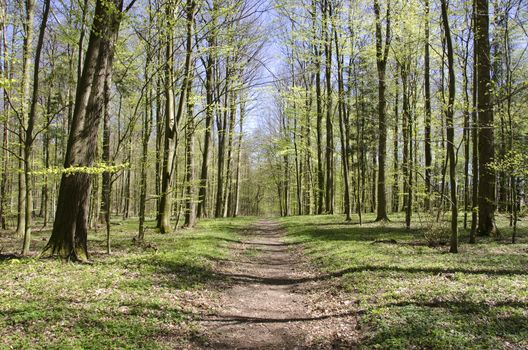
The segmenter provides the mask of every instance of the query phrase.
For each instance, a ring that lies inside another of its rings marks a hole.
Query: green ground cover
[[[341,216],[321,216],[316,217],[297,217],[281,219],[282,225],[287,229],[289,242],[302,244],[308,256],[325,271],[327,277],[337,279],[337,284],[357,303],[357,308],[362,311],[359,321],[363,335],[361,340],[362,348],[397,349],[528,349],[528,225],[521,221],[519,245],[509,244],[509,231],[506,218],[499,221],[504,240],[479,239],[479,244],[467,245],[467,232],[461,232],[460,255],[447,254],[448,246],[427,246],[425,236],[426,228],[409,231],[404,228],[403,217],[391,216],[391,223],[346,224]],[[375,218],[369,215],[365,219],[365,223]]]
[[[137,221],[130,220],[112,226],[113,253],[110,257],[105,254],[105,236],[103,232],[91,234],[89,243],[92,253],[93,265],[70,264],[54,260],[20,259],[3,257],[0,261],[0,349],[147,349],[173,348],[180,332],[190,327],[188,323],[190,316],[185,304],[186,293],[202,289],[207,283],[215,280],[212,270],[212,261],[226,258],[229,253],[228,246],[231,241],[237,240],[240,230],[251,223],[252,219],[204,220],[195,229],[179,231],[169,235],[154,234],[152,230],[147,234],[147,245],[139,246],[131,242],[137,231]],[[0,246],[4,251],[18,251],[20,242],[7,232],[0,235]],[[43,248],[50,231],[34,234],[33,246],[36,252]]]

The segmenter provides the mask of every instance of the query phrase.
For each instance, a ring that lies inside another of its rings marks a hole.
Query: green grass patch
[[[288,241],[296,243],[302,243],[308,256],[321,267],[328,278],[337,278],[339,283],[352,299],[357,299],[360,308],[366,312],[359,319],[363,335],[361,346],[367,349],[527,349],[528,344],[528,228],[524,221],[520,223],[519,244],[509,244],[506,236],[503,240],[479,239],[479,243],[474,245],[462,243],[458,255],[449,254],[446,246],[429,247],[425,241],[426,224],[423,229],[405,230],[402,216],[391,216],[392,222],[383,224],[369,222],[361,226],[353,223],[347,224],[342,216],[318,216],[314,217],[297,217],[281,219],[281,223],[288,231]],[[508,234],[507,222],[505,218],[499,221],[502,234]],[[461,242],[467,241],[467,232],[461,232]],[[372,221],[375,217],[368,215],[364,221]]]
[[[93,265],[68,264],[55,260],[17,259],[0,260],[0,349],[161,349],[179,347],[173,341],[190,326],[184,326],[193,318],[186,302],[187,293],[201,289],[220,278],[213,274],[212,262],[228,258],[230,243],[239,239],[239,232],[254,220],[249,218],[240,219],[206,220],[200,223],[196,229],[179,231],[169,235],[160,235],[150,230],[146,238],[148,244],[143,246],[133,245],[132,240],[137,231],[137,221],[131,220],[112,225],[113,255],[105,255],[105,232],[91,233],[89,245],[92,253]],[[21,241],[4,232],[0,239],[0,247],[4,247],[3,252],[18,251]],[[43,248],[50,231],[34,234],[32,244],[36,253]]]

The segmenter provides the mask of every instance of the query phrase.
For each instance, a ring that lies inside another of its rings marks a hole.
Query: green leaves
[[[67,168],[55,167],[38,170],[31,172],[32,175],[60,175],[64,174],[67,176],[83,173],[84,174],[95,175],[99,175],[105,173],[116,173],[122,170],[130,168],[130,164],[126,163],[118,165],[108,165],[104,163],[98,163],[91,167],[85,166],[75,166]]]

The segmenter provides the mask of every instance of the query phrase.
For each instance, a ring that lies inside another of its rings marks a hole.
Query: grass
[[[519,244],[513,245],[508,243],[508,236],[504,240],[480,239],[478,244],[472,245],[462,243],[458,255],[449,254],[446,246],[429,247],[424,240],[425,229],[405,230],[402,216],[391,217],[391,224],[368,223],[361,226],[354,224],[346,224],[341,216],[299,217],[280,219],[288,233],[288,241],[302,244],[309,257],[327,273],[327,277],[336,279],[338,285],[353,299],[358,303],[358,308],[364,311],[359,320],[362,336],[361,347],[367,349],[528,349],[528,224],[520,222]],[[499,223],[503,235],[510,234],[504,217]],[[461,232],[461,242],[467,242],[467,232]],[[367,216],[364,222],[372,221],[375,217]]]
[[[141,247],[132,244],[132,238],[136,235],[137,223],[134,219],[112,226],[113,253],[110,257],[105,254],[105,236],[103,232],[91,234],[89,243],[93,261],[92,265],[69,264],[54,260],[22,259],[0,259],[0,349],[161,349],[179,347],[186,337],[182,334],[192,332],[192,305],[197,294],[218,278],[212,272],[213,261],[227,258],[229,251],[227,247],[230,242],[238,239],[238,232],[253,220],[247,219],[211,220],[202,221],[196,229],[183,231],[168,235],[148,233],[147,238],[149,244]],[[0,237],[0,245],[3,253],[17,251],[21,245],[20,240],[5,232]],[[41,249],[50,235],[48,231],[34,234],[32,244],[36,253]]]

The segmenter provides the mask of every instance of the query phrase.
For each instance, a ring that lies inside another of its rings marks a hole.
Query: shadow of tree
[[[389,303],[382,306],[384,310],[391,309],[391,319],[380,320],[376,315],[369,315],[371,325],[377,328],[377,333],[363,341],[365,346],[375,346],[381,349],[389,349],[398,346],[402,348],[455,349],[495,349],[504,341],[509,341],[514,348],[524,348],[521,344],[527,345],[526,340],[528,336],[528,314],[519,310],[526,310],[528,303],[520,301],[502,301],[491,304],[480,302],[453,300],[442,301]]]
[[[204,321],[216,323],[245,324],[259,324],[263,323],[278,324],[285,323],[306,322],[317,321],[336,318],[342,318],[359,315],[364,313],[364,310],[354,310],[345,312],[329,314],[311,317],[300,317],[278,318],[257,317],[236,315],[220,315],[216,314],[205,317],[200,321]]]

